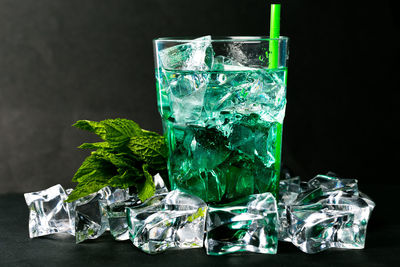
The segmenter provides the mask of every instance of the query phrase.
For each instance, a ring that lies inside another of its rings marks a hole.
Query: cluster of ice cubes
[[[168,192],[160,176],[156,176],[156,194],[143,203],[134,195],[130,195],[128,190],[106,187],[98,192],[71,203],[65,203],[68,195],[60,184],[42,191],[25,194],[25,198],[30,210],[29,229],[31,238],[56,233],[66,232],[75,235],[77,244],[87,239],[95,239],[109,230],[116,240],[125,240],[130,239],[136,247],[147,253],[152,254],[164,251],[171,248],[177,248],[181,249],[202,247],[205,243],[207,254],[216,255],[237,252],[249,251],[263,253],[276,253],[277,247],[278,212],[275,199],[271,193],[266,193],[248,196],[238,201],[223,205],[208,205],[199,198],[179,190]]]
[[[205,36],[177,45],[162,49],[158,53],[158,61],[160,67],[157,71],[157,77],[160,89],[160,99],[169,111],[161,111],[162,114],[170,114],[176,123],[181,124],[189,123],[199,125],[208,118],[223,112],[237,112],[243,114],[257,113],[262,115],[264,120],[272,122],[277,121],[282,122],[285,111],[286,101],[285,70],[266,71],[266,68],[254,53],[248,53],[252,56],[245,55],[246,48],[242,48],[240,42],[229,42],[225,44],[223,55],[217,55],[213,46],[218,44],[212,42],[211,36]]]
[[[95,239],[102,235],[104,232],[109,230],[116,240],[128,240],[125,207],[138,205],[141,203],[136,194],[130,194],[128,189],[120,189],[107,186],[97,192],[70,203],[65,202],[72,190],[71,188],[66,190],[59,184],[41,191],[23,194],[30,210],[29,221],[29,234],[31,238],[57,233],[68,233],[75,236],[77,244],[88,239]],[[156,193],[162,193],[168,191],[160,175],[158,174],[153,177],[156,188]]]
[[[277,253],[278,240],[291,242],[301,250],[307,253],[314,253],[330,248],[345,248],[360,249],[364,247],[368,220],[375,205],[371,199],[358,190],[357,180],[338,178],[331,174],[317,176],[307,182],[302,182],[298,177],[281,180],[278,204],[271,193],[253,194],[230,203],[220,204],[207,204],[199,198],[179,190],[168,191],[159,175],[154,177],[156,184],[156,195],[142,203],[135,195],[130,195],[128,190],[106,187],[96,193],[71,203],[65,202],[70,190],[65,191],[59,184],[45,190],[24,195],[30,210],[29,231],[31,238],[55,233],[65,232],[75,235],[77,243],[98,237],[109,230],[116,240],[131,240],[136,247],[149,254],[154,254],[173,248],[182,249],[204,247],[208,255],[218,255],[241,252],[253,252],[267,254]]]
[[[299,177],[291,178],[280,181],[279,211],[280,221],[279,240],[291,242],[301,250],[307,253],[316,253],[331,248],[341,248],[360,249],[364,248],[368,221],[375,204],[370,198],[358,190],[358,184],[356,179],[344,179],[336,177],[332,172],[325,175],[318,175],[307,182],[302,182]]]

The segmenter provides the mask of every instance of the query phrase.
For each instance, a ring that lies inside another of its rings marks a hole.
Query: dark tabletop
[[[16,194],[0,195],[0,266],[56,266],[105,266],[109,265],[124,266],[201,266],[206,267],[219,266],[325,266],[399,266],[400,260],[400,225],[396,218],[395,204],[400,191],[400,186],[364,185],[359,188],[371,197],[377,204],[369,223],[365,250],[329,250],[313,255],[305,254],[289,243],[280,242],[278,248],[278,254],[272,255],[249,254],[245,255],[206,256],[204,249],[171,250],[157,255],[148,255],[135,248],[130,241],[116,242],[107,234],[95,240],[86,241],[77,245],[74,241],[74,237],[65,235],[58,236],[52,235],[30,239],[28,233],[28,218],[29,212],[24,200],[23,194]]]

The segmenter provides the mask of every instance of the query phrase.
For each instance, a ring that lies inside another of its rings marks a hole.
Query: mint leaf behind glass
[[[105,120],[101,122],[104,126],[106,131],[105,139],[112,147],[119,148],[125,145],[129,142],[130,138],[136,136],[143,135],[142,129],[139,126],[139,125],[132,121],[124,119],[117,119],[113,120]]]
[[[75,124],[71,125],[77,128],[91,132],[96,134],[101,138],[104,140],[105,140],[106,131],[104,125],[103,126],[102,122],[98,122],[86,120],[78,120]]]
[[[101,171],[104,175],[107,173],[111,173],[116,170],[114,166],[113,165],[108,163],[96,155],[96,154],[92,153],[89,157],[86,158],[72,179],[73,182],[80,182],[85,179],[85,175],[86,176],[94,171]]]
[[[100,158],[95,154],[93,154],[87,158],[72,179],[74,181],[79,183],[69,196],[68,198],[68,202],[71,202],[77,199],[88,195],[96,192],[108,184],[108,180],[118,174],[117,168],[112,164]]]
[[[86,149],[94,149],[92,150],[101,149],[110,149],[111,147],[109,143],[105,142],[98,142],[94,143],[84,143],[77,148]]]
[[[131,186],[138,187],[136,186],[143,182],[143,174],[138,175],[136,174],[141,172],[138,169],[137,172],[124,171],[124,172],[113,177],[108,181],[108,185],[112,186],[113,187],[124,188],[133,187]]]
[[[131,188],[138,193],[139,198],[143,201],[154,194],[155,188],[152,174],[160,173],[165,174],[167,165],[166,161],[167,157],[167,147],[163,136],[151,131],[141,129],[138,124],[130,120],[117,118],[119,119],[109,119],[98,122],[86,120],[79,120],[73,126],[96,134],[105,141],[104,142],[90,143],[84,143],[78,148],[95,150],[87,157],[73,177],[72,181],[79,183],[66,201],[69,202],[98,191],[105,186],[110,186],[122,188]]]
[[[156,165],[164,163],[167,157],[167,146],[166,148],[164,137],[160,136],[150,135],[145,136],[140,136],[132,137],[129,142],[128,147],[133,153],[139,159],[151,165]]]

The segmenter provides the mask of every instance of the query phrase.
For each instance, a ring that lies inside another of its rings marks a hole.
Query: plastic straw
[[[279,38],[280,36],[280,4],[272,4],[271,6],[270,19],[270,38]],[[279,40],[270,40],[269,43],[269,68],[271,69],[276,68],[278,67],[279,45]]]
[[[268,68],[273,69],[278,68],[279,64],[279,42],[278,38],[280,37],[280,4],[271,4],[270,21],[270,36],[268,37],[278,40],[269,40],[269,63]],[[282,124],[279,123],[277,127],[276,151],[275,156],[276,161],[275,164],[275,170],[277,170],[277,176],[279,180],[280,174],[281,155],[282,133]]]

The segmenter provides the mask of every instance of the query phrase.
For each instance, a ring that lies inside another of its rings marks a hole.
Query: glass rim
[[[278,37],[280,38],[269,38],[269,36],[211,36],[211,42],[257,42],[274,41],[272,40],[281,41],[288,41],[290,37],[282,36]],[[206,40],[194,40],[203,36],[195,37],[191,37],[187,36],[189,37],[162,37],[153,39],[153,42],[166,42],[177,43],[198,42],[203,42]]]

